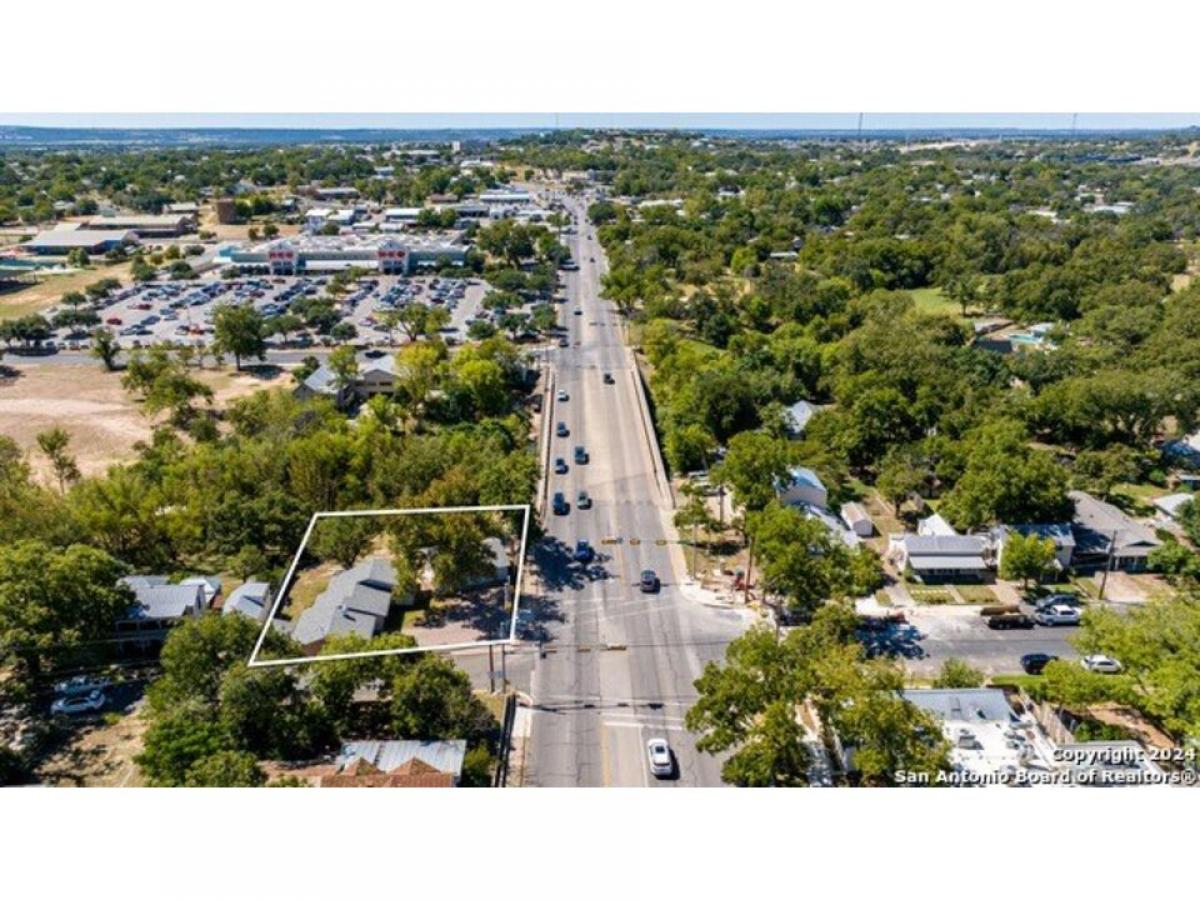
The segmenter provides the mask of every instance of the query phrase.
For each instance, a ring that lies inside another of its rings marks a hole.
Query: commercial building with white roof
[[[393,235],[347,235],[325,236],[311,235],[281,238],[252,246],[232,245],[222,248],[217,258],[217,264],[268,271],[273,275],[293,275],[307,272],[332,271],[354,267],[377,271],[383,274],[410,274],[420,268],[440,265],[444,261],[461,266],[466,260],[466,247],[445,239],[406,237],[401,239]]]

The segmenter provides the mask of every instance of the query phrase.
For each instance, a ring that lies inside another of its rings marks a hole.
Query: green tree
[[[1002,578],[1021,581],[1024,588],[1028,589],[1030,581],[1039,581],[1052,570],[1056,557],[1055,543],[1051,538],[1042,538],[1035,534],[1024,535],[1018,532],[1010,532],[1006,538],[1001,556],[1000,574]]]
[[[265,359],[265,333],[263,316],[251,305],[232,304],[219,306],[213,318],[214,349],[219,353],[227,353],[234,356],[236,369],[240,371],[243,358],[255,357],[260,360]]]
[[[469,677],[449,660],[438,656],[428,655],[395,678],[392,689],[392,724],[396,737],[406,739],[464,739],[473,744],[489,736],[496,724],[488,710],[474,694]]]
[[[39,448],[46,456],[50,462],[61,493],[65,494],[67,485],[79,481],[80,473],[76,460],[68,451],[71,436],[59,426],[40,433],[35,437]]]
[[[983,672],[973,667],[963,660],[953,657],[945,660],[940,669],[938,674],[933,683],[934,688],[978,688],[984,684],[985,676]]]
[[[266,774],[259,765],[253,754],[246,752],[223,750],[197,760],[187,771],[184,784],[189,787],[260,787],[266,783]]]
[[[143,738],[143,751],[135,757],[135,761],[151,786],[167,787],[185,785],[194,766],[223,753],[233,752],[232,741],[210,712],[194,701],[156,712]]]
[[[319,520],[310,539],[310,547],[313,553],[322,560],[334,560],[347,569],[353,566],[361,556],[369,550],[379,530],[377,522],[372,516],[338,516]]]

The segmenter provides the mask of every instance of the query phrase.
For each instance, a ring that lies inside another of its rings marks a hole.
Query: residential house
[[[466,754],[466,742],[462,740],[389,740],[349,742],[343,745],[332,766],[325,766],[297,774],[310,784],[320,787],[456,787],[460,782]]]
[[[804,467],[794,467],[789,471],[789,476],[779,490],[779,498],[784,504],[792,506],[805,505],[825,510],[828,502],[828,491],[817,474],[812,469]]]
[[[220,577],[216,576],[192,576],[179,582],[182,585],[199,585],[204,593],[206,606],[211,606],[213,602],[221,593],[222,581]]]
[[[295,390],[296,396],[305,399],[316,396],[330,397],[338,408],[345,408],[356,402],[364,401],[377,394],[392,395],[395,390],[395,364],[393,355],[385,355],[374,359],[364,355],[359,358],[359,370],[350,383],[339,384],[337,376],[328,365],[322,364]]]
[[[393,604],[411,606],[415,598],[411,593],[398,596],[394,593],[396,585],[395,571],[390,562],[376,557],[363,561],[331,578],[328,585],[311,606],[298,616],[292,629],[292,637],[309,651],[318,649],[326,638],[335,634],[353,633],[369,639],[382,631]]]
[[[893,539],[890,552],[899,567],[911,577],[925,583],[955,581],[988,581],[992,574],[986,558],[988,543],[984,537],[959,535],[921,535],[905,534]]]
[[[852,532],[861,538],[870,538],[875,531],[872,519],[863,505],[856,502],[851,502],[842,505],[840,512],[841,519]]]
[[[183,621],[200,616],[207,605],[204,588],[201,584],[172,584],[165,575],[135,575],[122,578],[119,582],[132,589],[135,599],[124,617],[116,623],[117,636],[128,637],[136,643],[145,643],[163,639],[170,628]]]
[[[236,588],[224,601],[222,607],[222,615],[241,614],[259,622],[263,621],[270,605],[271,593],[269,584],[265,582],[249,581]]]
[[[1076,541],[1071,523],[1053,523],[1051,524],[1026,524],[996,527],[991,533],[994,548],[997,555],[997,567],[1002,564],[1003,550],[1009,536],[1014,532],[1026,536],[1035,536],[1052,540],[1055,548],[1055,565],[1061,571],[1065,571],[1071,566],[1076,546]]]
[[[1075,514],[1071,525],[1076,543],[1072,563],[1076,568],[1093,569],[1109,566],[1127,572],[1145,571],[1149,554],[1162,543],[1148,527],[1136,521],[1114,505],[1098,499],[1082,491],[1069,491],[1069,496],[1075,504]]]
[[[837,539],[850,549],[855,549],[861,545],[861,537],[852,530],[846,527],[840,519],[827,510],[802,504],[801,509],[807,518],[818,521],[823,525],[833,538]]]
[[[801,400],[785,409],[784,413],[785,425],[790,436],[794,438],[801,437],[810,419],[820,408],[806,400]]]

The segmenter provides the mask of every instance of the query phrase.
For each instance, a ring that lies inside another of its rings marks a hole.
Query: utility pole
[[[488,648],[489,668],[489,692],[495,694],[495,672],[494,649],[494,645],[489,644]]]
[[[1115,547],[1118,531],[1114,530],[1110,539],[1108,550],[1099,591],[1098,602],[1103,602],[1105,593],[1108,574],[1112,567],[1113,561],[1113,551]]]

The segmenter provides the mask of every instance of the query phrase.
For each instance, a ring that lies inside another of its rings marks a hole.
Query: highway
[[[683,718],[695,695],[693,684],[706,661],[723,657],[725,645],[747,627],[745,613],[704,604],[683,587],[688,575],[671,521],[673,509],[639,390],[636,373],[615,307],[598,296],[605,261],[581,203],[571,203],[580,225],[570,247],[581,269],[567,275],[567,299],[561,314],[571,346],[550,351],[548,361],[550,425],[567,424],[569,437],[551,436],[544,522],[548,539],[533,549],[535,607],[545,639],[531,674],[532,719],[525,784],[541,786],[720,785],[720,761],[695,749],[693,736],[683,728]],[[649,774],[645,746],[650,737],[666,737],[676,757],[676,777],[659,780]],[[598,554],[587,568],[570,561],[578,539],[588,539]],[[653,569],[662,581],[659,593],[641,593],[637,582],[643,569]],[[560,490],[571,505],[567,515],[552,514],[549,499]],[[583,489],[594,499],[591,509],[577,509],[576,496]],[[576,466],[573,448],[585,446],[591,461]],[[555,474],[552,463],[561,456],[570,468],[566,474]],[[561,389],[569,399],[554,399]]]

